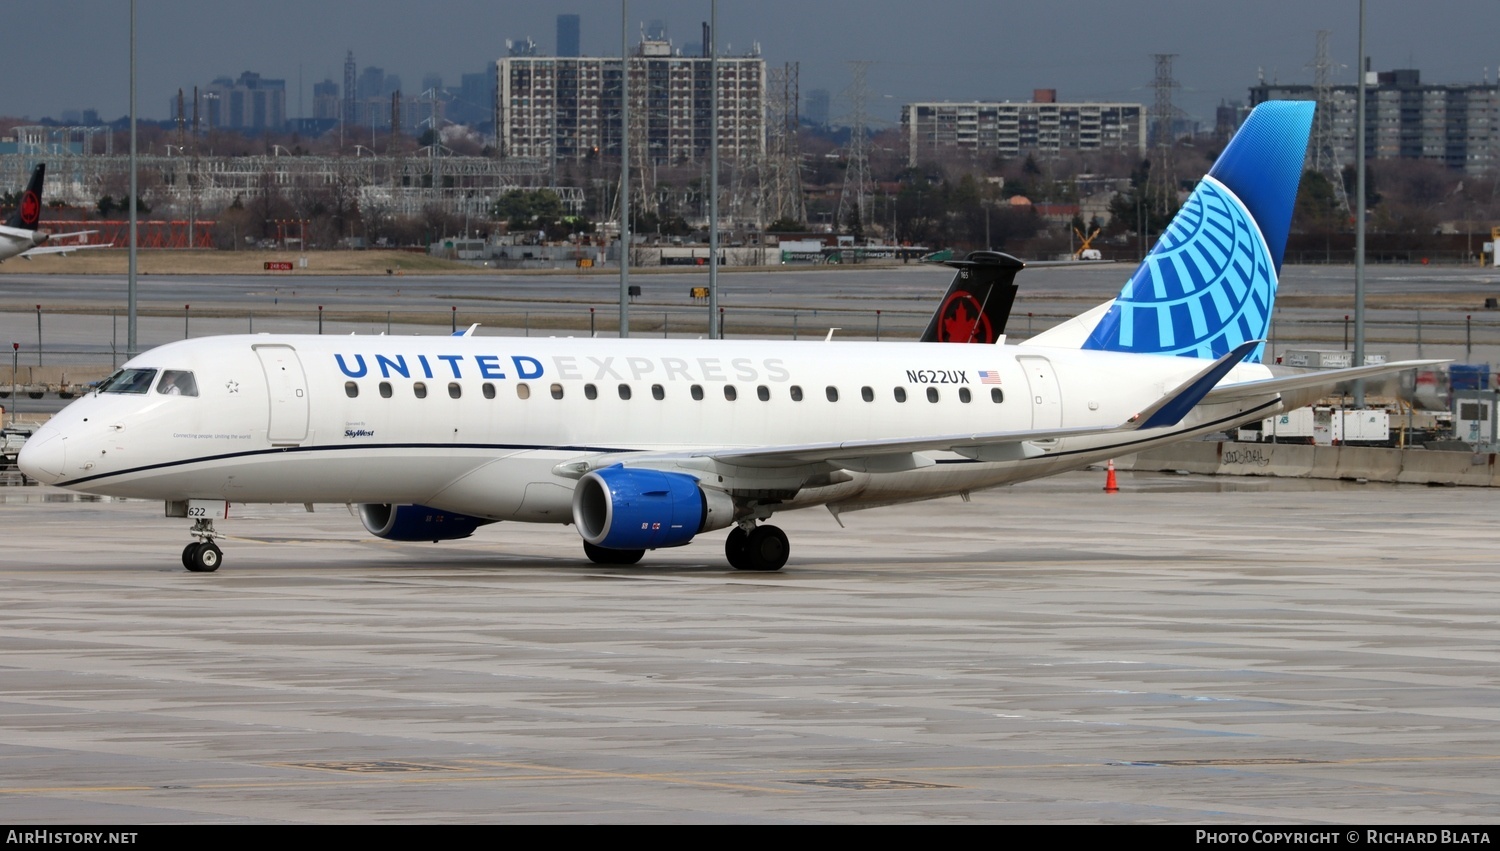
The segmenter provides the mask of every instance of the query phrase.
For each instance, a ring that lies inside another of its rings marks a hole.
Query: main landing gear
[[[736,526],[730,532],[725,542],[725,555],[731,566],[737,570],[754,571],[777,571],[785,565],[789,556],[789,542],[785,533],[774,525],[757,525],[747,530],[744,526]]]
[[[586,556],[593,562],[597,564],[614,565],[630,565],[638,563],[644,557],[645,549],[633,549],[627,550],[599,547],[584,540],[583,545]]]
[[[737,570],[752,571],[777,571],[785,565],[789,556],[789,542],[784,532],[776,526],[758,525],[746,529],[743,525],[731,528],[725,543],[725,553],[729,564]],[[600,547],[583,541],[584,554],[594,563],[604,565],[630,565],[638,563],[646,551],[639,549],[622,550]],[[214,570],[217,566],[218,549],[210,542],[202,545],[192,544],[184,554],[184,564],[188,563],[194,547],[205,546],[213,549],[214,567],[196,567],[189,565],[189,570]],[[197,554],[201,559],[203,551],[199,550]]]
[[[193,525],[191,532],[198,539],[188,544],[182,552],[182,564],[188,570],[194,572],[212,572],[217,570],[222,562],[222,550],[213,542],[214,534],[212,519],[199,518]]]

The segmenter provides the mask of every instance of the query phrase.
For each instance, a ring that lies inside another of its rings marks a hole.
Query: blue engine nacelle
[[[695,477],[685,474],[615,466],[588,473],[581,478],[574,491],[573,516],[580,535],[590,544],[610,549],[637,550],[677,546],[687,543],[698,533],[728,526],[733,522],[733,501],[725,492],[703,488]]]
[[[358,508],[361,521],[368,531],[380,538],[401,541],[439,541],[470,537],[478,526],[496,522],[419,505],[361,504]]]

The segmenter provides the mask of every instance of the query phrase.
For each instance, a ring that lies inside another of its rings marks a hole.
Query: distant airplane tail
[[[1017,286],[1014,280],[1018,271],[1026,266],[1023,262],[1007,254],[989,251],[971,252],[963,261],[948,261],[944,264],[958,270],[947,292],[920,339],[923,343],[938,342],[993,344],[1003,334],[1016,296]]]
[[[25,230],[37,230],[40,221],[42,191],[46,164],[40,162],[36,167],[15,211],[6,223],[9,227]]]
[[[1174,355],[1217,360],[1246,341],[1267,339],[1276,291],[1315,107],[1314,102],[1266,102],[1255,108],[1083,343],[1083,349]],[[1263,343],[1245,361],[1260,362]]]

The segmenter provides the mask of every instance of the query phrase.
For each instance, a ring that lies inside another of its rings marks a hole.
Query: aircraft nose
[[[48,484],[55,483],[64,477],[65,469],[65,439],[55,430],[43,428],[25,442],[18,456],[17,465],[26,476]]]

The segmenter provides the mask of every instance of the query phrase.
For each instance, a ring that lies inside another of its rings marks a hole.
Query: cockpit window
[[[143,394],[147,393],[157,373],[157,369],[142,369],[137,368],[119,370],[103,382],[99,388],[99,393]]]
[[[172,370],[163,370],[161,381],[157,388],[158,394],[188,396],[196,397],[198,393],[193,373],[188,371]]]

